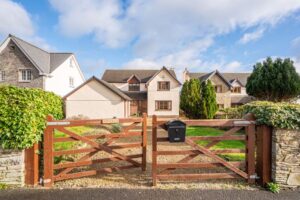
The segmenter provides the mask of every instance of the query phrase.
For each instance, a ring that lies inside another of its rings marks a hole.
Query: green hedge
[[[265,101],[257,101],[245,105],[243,106],[244,114],[247,113],[252,113],[255,115],[258,124],[263,124],[275,127],[275,128],[290,129],[300,129],[300,105],[298,104],[284,103],[276,103]]]
[[[57,119],[61,119],[63,116],[63,106],[61,98],[53,93],[44,91],[40,89],[19,88],[12,86],[1,86],[0,89],[0,144],[3,148],[16,149],[22,149],[31,147],[36,142],[41,140],[42,134],[45,127],[45,119],[48,114],[52,115]]]

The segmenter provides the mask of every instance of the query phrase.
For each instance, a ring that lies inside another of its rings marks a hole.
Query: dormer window
[[[127,82],[128,82],[128,91],[140,91],[140,80],[134,75],[130,77]]]
[[[241,87],[232,87],[234,88],[230,91],[233,93],[241,93]]]

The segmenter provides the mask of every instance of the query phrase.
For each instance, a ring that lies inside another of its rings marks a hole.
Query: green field
[[[221,136],[225,131],[226,130],[215,129],[217,128],[205,127],[187,127],[187,133],[186,131],[187,136]],[[228,140],[226,141],[222,141],[215,145],[216,146],[211,147],[211,149],[245,149],[245,143],[242,141],[232,140]],[[242,161],[246,158],[244,153],[231,153],[229,154],[221,154],[220,156],[229,161]],[[207,144],[211,142],[209,141],[199,141],[197,142],[200,146],[204,146]],[[244,134],[241,132],[237,133],[240,134]]]

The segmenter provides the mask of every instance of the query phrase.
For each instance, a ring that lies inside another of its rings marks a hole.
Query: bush
[[[244,106],[239,106],[237,107],[226,108],[221,110],[220,110],[219,114],[215,117],[217,118],[220,119],[240,119],[244,117],[245,113],[244,114],[245,110],[244,112]]]
[[[19,88],[12,86],[1,86],[0,89],[0,144],[3,148],[16,149],[22,149],[31,147],[35,143],[41,140],[42,134],[45,127],[45,119],[48,114],[52,114],[54,118],[59,119],[63,117],[62,101],[60,97],[50,92],[46,92],[40,89]]]
[[[247,81],[246,88],[248,94],[255,97],[260,100],[275,101],[275,102],[286,101],[292,100],[300,95],[300,77],[295,68],[292,60],[288,59],[283,60],[279,58],[273,61],[271,58],[267,58],[266,60],[261,63],[257,63],[254,67],[253,72],[250,76]]]
[[[244,113],[252,113],[255,115],[257,123],[259,124],[263,124],[275,127],[275,128],[290,129],[300,129],[300,105],[298,104],[284,103],[276,103],[264,101],[255,101],[257,102],[252,102],[243,106],[244,108]]]
[[[269,182],[271,183],[267,183],[266,187],[268,191],[271,191],[273,193],[279,193],[280,191],[280,187],[277,183]]]

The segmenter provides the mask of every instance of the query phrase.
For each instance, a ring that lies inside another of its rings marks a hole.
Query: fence
[[[55,121],[49,116],[47,119],[47,126],[45,130],[44,137],[44,186],[51,187],[55,181],[59,181],[63,180],[95,175],[99,173],[106,173],[140,167],[144,172],[146,168],[147,134],[147,119],[145,113],[142,118],[111,119],[87,120],[65,120]],[[95,126],[112,124],[119,123],[123,125],[120,133],[82,135],[69,130],[68,127],[83,126]],[[57,143],[68,142],[77,142],[79,141],[89,146],[77,149],[72,149],[55,151],[53,146]],[[108,167],[97,169],[87,169],[85,168],[78,171],[73,170],[79,167],[89,166],[96,164],[110,162],[116,162],[119,161],[123,161],[130,164],[128,165],[113,167]],[[76,161],[54,164],[54,156],[72,155],[74,154],[81,155]],[[141,154],[127,155],[117,151],[125,148],[141,148]],[[139,142],[123,143],[116,143],[117,140],[121,138],[127,138],[136,137],[140,136]],[[111,156],[107,158],[102,158],[92,159],[97,153],[102,151]],[[54,137],[55,133],[55,130],[59,131],[67,135],[69,137]],[[136,132],[137,126],[141,124],[140,130]],[[133,160],[137,158],[141,158],[141,162]],[[101,141],[105,139],[107,140],[105,142]]]
[[[250,183],[254,183],[256,178],[255,171],[255,121],[249,120],[190,120],[184,121],[187,126],[223,127],[232,127],[221,136],[196,136],[186,137],[185,143],[192,147],[192,150],[181,151],[175,150],[177,151],[172,150],[164,151],[158,150],[159,143],[168,141],[168,137],[158,137],[157,134],[158,128],[166,129],[165,125],[166,121],[158,121],[156,116],[153,116],[152,121],[152,171],[153,185],[157,185],[157,180],[173,180],[171,179],[182,180],[209,179],[216,179],[235,178],[240,177],[247,180]],[[223,167],[230,171],[230,173],[197,173],[189,174],[185,173],[177,174],[172,174],[170,173],[176,169],[212,168],[216,168],[217,167]],[[220,142],[226,140],[234,140],[245,141],[245,149],[232,149],[214,150],[211,148]],[[246,153],[245,162],[229,162],[218,155],[224,153]],[[158,156],[173,156],[176,155],[186,155],[184,158],[175,163],[158,163]],[[205,162],[191,163],[191,161],[200,154],[204,155],[215,161],[213,162]],[[208,145],[202,146],[197,144],[196,141],[209,141]],[[245,135],[233,135],[242,129],[245,129]],[[244,171],[240,168],[245,164]]]

